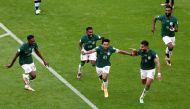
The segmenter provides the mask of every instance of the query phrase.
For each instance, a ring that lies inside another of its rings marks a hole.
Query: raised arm
[[[160,68],[160,64],[159,57],[156,57],[154,60],[154,61],[157,66],[157,77],[160,82],[161,79],[161,75]]]
[[[20,54],[21,53],[17,52],[11,63],[12,64],[8,64],[4,66],[7,68],[11,68],[14,64],[17,58]]]
[[[49,66],[48,62],[45,61],[41,54],[38,50],[39,49],[35,49],[35,53],[40,57],[43,62],[45,66]]]

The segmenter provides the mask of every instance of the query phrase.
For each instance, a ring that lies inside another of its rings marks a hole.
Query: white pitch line
[[[88,99],[75,88],[65,79],[60,75],[52,68],[50,67],[46,67],[50,72],[62,82],[68,87],[77,95],[86,103],[93,109],[97,109],[99,108],[95,106],[97,105],[95,105]],[[23,41],[20,39],[13,33],[5,26],[1,23],[0,22],[0,27],[6,31],[12,38],[20,44],[23,44]],[[35,58],[43,65],[43,63],[41,59],[34,53],[32,53]]]
[[[5,34],[0,35],[0,39],[1,38],[5,37],[9,35],[9,33],[5,33]]]

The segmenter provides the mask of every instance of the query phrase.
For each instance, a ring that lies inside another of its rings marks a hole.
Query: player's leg
[[[165,0],[167,1],[164,3],[159,4],[162,6],[166,6],[169,5],[170,1],[169,3],[169,0]]]
[[[30,74],[33,70],[30,65],[31,64],[25,64],[21,66],[24,70],[26,72],[21,76],[23,76],[24,86],[25,84],[24,88],[31,91],[35,91],[30,87],[30,75],[29,77]]]
[[[171,0],[171,5],[173,9],[174,7],[174,0]]]
[[[145,76],[146,74],[146,80],[143,91],[139,99],[140,103],[144,103],[144,98],[149,90],[152,82],[153,82],[155,73],[155,69],[151,69],[153,70],[143,70],[142,69],[141,74]],[[142,80],[144,79],[143,77]]]
[[[81,61],[78,67],[77,75],[77,79],[80,79],[81,78],[82,70],[85,64],[88,59],[88,55],[81,55],[83,54],[80,55]]]
[[[107,99],[108,95],[108,78],[110,67],[111,66],[105,66],[103,69],[102,77],[103,81],[104,91],[104,95]]]
[[[171,38],[168,36],[164,36],[163,39],[164,42],[167,47],[166,46],[165,55],[166,56],[165,59],[167,65],[171,66],[171,58],[170,60],[173,48],[173,46]]]
[[[96,60],[97,56],[96,58],[96,52],[89,54],[89,59],[93,67],[96,65]]]
[[[41,12],[40,7],[41,0],[34,0],[35,12],[36,15],[40,14],[40,10]]]
[[[100,81],[101,85],[101,89],[103,92],[104,89],[103,80],[102,71],[103,73],[103,68],[100,68],[96,67],[96,71]]]

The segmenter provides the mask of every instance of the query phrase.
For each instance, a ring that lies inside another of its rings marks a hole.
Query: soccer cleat
[[[81,78],[81,73],[77,73],[77,79],[80,80]]]
[[[36,91],[28,85],[25,85],[24,89],[25,88],[27,90],[32,91]]]
[[[161,3],[163,4],[159,4],[162,6],[166,6],[166,3]]]
[[[35,11],[35,14],[38,15],[40,14],[41,10],[39,9]]]
[[[101,90],[104,91],[104,84],[102,82],[101,86]]]
[[[171,66],[171,63],[170,58],[166,57],[165,58],[166,64],[169,66]]]
[[[140,96],[139,101],[142,105],[144,102],[143,98],[141,97]]]
[[[108,92],[107,88],[104,88],[104,97],[107,98],[108,98]]]

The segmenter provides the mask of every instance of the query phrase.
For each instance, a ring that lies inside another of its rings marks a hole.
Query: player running
[[[93,49],[96,47],[96,43],[98,40],[102,40],[105,38],[94,34],[93,33],[93,28],[91,27],[87,27],[86,30],[86,35],[83,36],[80,40],[79,46],[80,50],[80,52],[83,51],[85,52]],[[93,67],[94,65],[95,67],[96,61],[96,51],[95,53],[87,54],[83,55],[85,54],[81,54],[80,59],[81,57],[81,61],[78,68],[77,75],[77,79],[80,79],[81,78],[82,70],[83,66],[84,68],[85,63],[88,63],[90,61]]]
[[[102,45],[99,46],[94,49],[93,49],[89,51],[82,51],[83,54],[86,55],[84,54],[89,54],[97,52],[96,69],[96,71],[101,81],[101,88],[104,92],[104,95],[107,99],[108,95],[108,77],[111,65],[110,60],[110,58],[113,53],[117,53],[127,55],[132,55],[126,51],[121,50],[114,48],[110,45],[108,44],[110,44],[110,40],[109,39],[105,39],[102,41]]]
[[[37,55],[41,58],[44,63],[45,66],[48,66],[48,64],[44,59],[41,54],[38,50],[38,48],[37,43],[36,43],[33,35],[28,35],[27,38],[28,42],[23,44],[17,51],[17,52],[11,63],[12,64],[5,65],[6,68],[11,68],[15,62],[18,56],[19,56],[19,63],[24,70],[26,72],[23,75],[23,80],[25,85],[24,87],[26,90],[35,91],[31,86],[30,81],[35,79],[36,77],[36,68],[33,62],[32,55],[32,51],[34,50]]]
[[[157,55],[153,50],[149,48],[149,44],[148,41],[144,40],[145,41],[142,41],[140,45],[140,49],[138,51],[134,49],[130,49],[132,50],[132,56],[136,56],[140,55],[141,57],[141,66],[140,71],[142,83],[144,85],[144,89],[139,99],[140,103],[144,103],[144,98],[147,93],[149,90],[152,83],[154,79],[155,73],[155,64],[157,65],[158,79],[158,80],[162,80],[161,79],[160,64],[159,59]]]
[[[152,27],[152,31],[154,34],[155,30],[155,25],[157,20],[161,21],[162,26],[161,31],[162,39],[167,47],[166,46],[165,56],[166,54],[165,60],[167,64],[167,65],[171,66],[171,59],[172,51],[175,45],[175,32],[179,31],[178,30],[178,22],[176,17],[172,16],[172,7],[168,6],[165,9],[165,15],[163,15],[157,16],[153,18]]]

